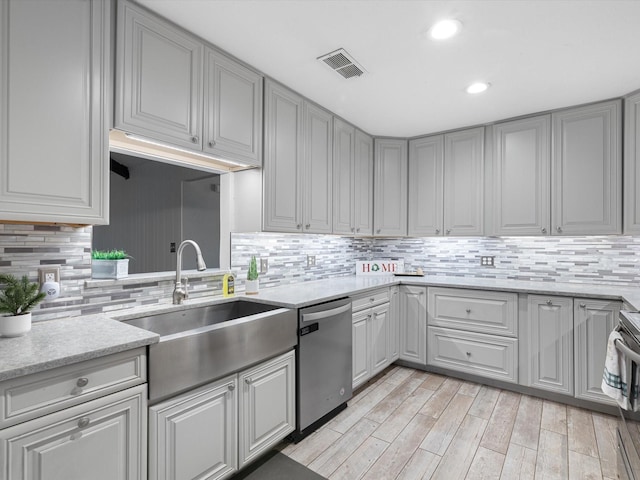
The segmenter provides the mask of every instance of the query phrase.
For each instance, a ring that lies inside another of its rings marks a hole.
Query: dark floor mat
[[[326,478],[319,475],[301,464],[296,462],[285,455],[276,450],[273,450],[231,478],[233,480],[239,480],[243,479],[250,480],[326,480]]]

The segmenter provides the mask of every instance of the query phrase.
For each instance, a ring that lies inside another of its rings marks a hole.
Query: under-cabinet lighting
[[[440,21],[433,25],[429,31],[430,38],[437,40],[441,40],[448,39],[456,35],[460,30],[462,26],[461,22],[457,20],[453,19],[446,19]]]

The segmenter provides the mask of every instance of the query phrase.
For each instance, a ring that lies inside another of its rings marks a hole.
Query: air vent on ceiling
[[[360,76],[366,71],[342,48],[318,57],[319,60],[342,76],[347,79]]]

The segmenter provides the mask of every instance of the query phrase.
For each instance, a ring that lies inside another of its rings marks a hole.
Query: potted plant
[[[128,276],[128,269],[129,255],[123,250],[114,249],[112,250],[92,250],[91,257],[92,255],[92,278],[97,279],[120,279]]]
[[[31,330],[32,319],[30,310],[46,297],[46,293],[40,292],[38,283],[31,283],[26,275],[19,279],[10,274],[0,274],[0,283],[5,285],[5,289],[0,294],[0,313],[8,315],[0,316],[0,336],[9,337],[14,337],[23,335]]]
[[[247,280],[245,286],[245,294],[257,294],[259,291],[259,285],[257,264],[256,257],[252,256],[249,266],[249,269],[247,275]]]

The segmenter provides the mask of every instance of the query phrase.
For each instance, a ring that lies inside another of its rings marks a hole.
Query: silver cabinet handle
[[[355,233],[355,229],[353,226],[351,229],[352,234],[353,233]]]
[[[558,233],[561,233],[562,232],[562,228],[559,226],[557,226],[556,229]]]
[[[582,309],[586,308],[586,304],[584,303],[580,303],[580,308],[584,308]]]
[[[252,383],[252,382],[251,378],[247,377],[246,379],[245,377],[245,382],[247,385],[251,385]]]
[[[360,232],[360,228],[357,228],[356,231],[357,232],[359,233]]]
[[[419,294],[420,296],[424,295],[425,292],[424,291],[420,291]]]
[[[216,143],[215,141],[209,141],[208,143],[209,147],[214,147]]]
[[[451,229],[447,229],[446,232],[447,235],[451,233]]]
[[[228,385],[228,390],[230,391],[234,391],[236,387],[234,383]]]
[[[467,314],[471,313],[471,309],[469,308],[467,308],[466,311]]]
[[[306,229],[310,229],[310,224],[306,224],[305,227]]]
[[[375,298],[373,297],[372,296],[369,300],[371,301],[369,302],[374,302]]]
[[[302,224],[297,224],[296,227],[299,231],[302,227]]]
[[[541,230],[542,233],[545,234],[547,233],[547,229],[544,227],[542,227]]]
[[[192,144],[193,143],[198,143],[198,139],[199,140],[197,136],[195,136],[191,137]]]
[[[552,305],[552,301],[551,300],[547,300],[546,303],[549,307],[550,306]]]
[[[89,382],[88,378],[84,377],[82,377],[78,379],[76,383],[77,387],[82,388],[86,386]]]
[[[466,355],[468,357],[472,356],[471,355],[471,352],[468,352],[467,350]]]
[[[79,429],[80,428],[84,428],[88,426],[90,422],[90,420],[88,417],[84,417],[79,420],[77,425]]]
[[[435,229],[435,233],[438,234],[440,234],[440,229]]]
[[[376,232],[377,234],[381,233],[381,229],[377,229]]]

